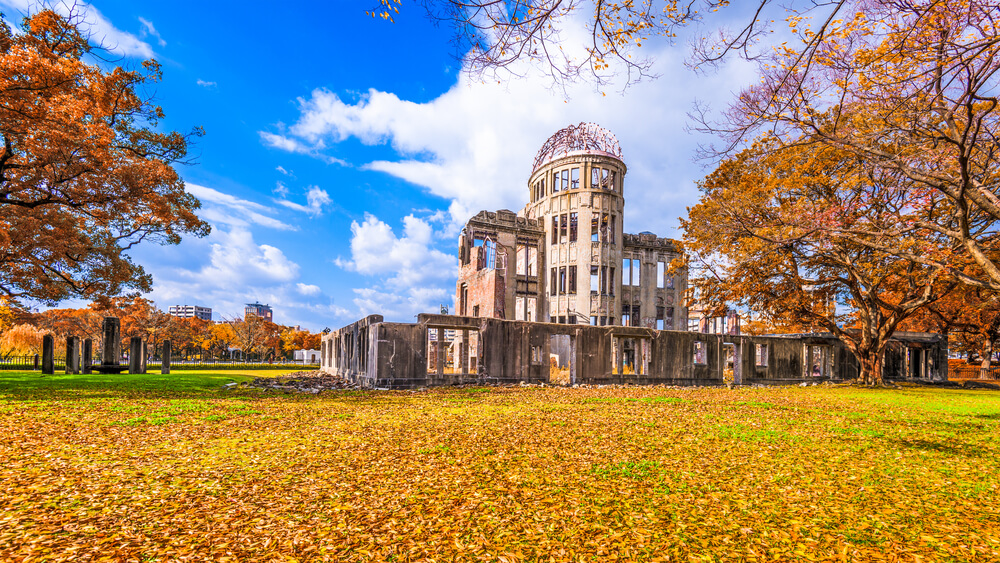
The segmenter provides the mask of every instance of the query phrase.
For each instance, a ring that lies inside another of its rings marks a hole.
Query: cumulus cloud
[[[351,256],[349,260],[339,258],[334,262],[344,269],[375,277],[386,277],[383,282],[368,288],[356,289],[354,303],[361,315],[379,313],[389,317],[404,318],[417,313],[435,309],[436,304],[450,300],[450,291],[443,286],[457,276],[457,258],[434,248],[432,225],[426,220],[410,215],[404,218],[402,234],[398,236],[389,225],[371,214],[366,214],[363,222],[352,221]]]
[[[42,4],[33,0],[0,0],[0,8],[7,8],[25,15],[35,13],[43,6],[54,10],[63,16],[74,15],[81,21],[83,31],[90,34],[92,42],[100,45],[111,52],[119,55],[146,58],[151,58],[155,55],[152,47],[133,34],[116,28],[96,7],[84,2],[69,2],[47,3]]]
[[[352,223],[351,258],[335,260],[340,267],[375,278],[374,286],[355,290],[354,303],[361,313],[376,312],[402,320],[419,311],[436,310],[436,304],[450,302],[457,268],[448,241],[478,210],[521,209],[528,200],[527,184],[535,154],[549,136],[568,125],[591,121],[604,126],[618,136],[626,164],[624,225],[626,232],[652,231],[662,236],[677,236],[678,217],[699,198],[696,183],[706,172],[693,160],[697,143],[712,140],[687,132],[688,113],[696,100],[707,105],[724,106],[736,90],[753,81],[757,73],[752,65],[733,61],[715,76],[697,76],[684,66],[684,47],[664,44],[641,51],[657,62],[651,70],[662,78],[633,85],[622,94],[619,86],[596,92],[591,84],[569,85],[565,91],[553,92],[549,79],[526,67],[512,69],[520,78],[497,83],[477,82],[462,74],[449,90],[429,101],[415,102],[386,91],[373,89],[357,94],[318,88],[297,100],[298,113],[291,126],[275,123],[280,134],[260,132],[262,141],[271,148],[322,158],[339,143],[354,138],[366,146],[389,145],[396,155],[367,161],[360,168],[400,178],[447,202],[447,217],[438,210],[405,218],[401,236],[385,222],[371,215]],[[582,43],[572,34],[584,32],[584,28],[567,32],[567,44]]]
[[[286,282],[295,278],[299,271],[299,266],[287,258],[279,248],[267,244],[257,245],[250,231],[242,227],[235,227],[227,232],[221,231],[212,245],[209,257],[210,263],[196,275],[204,279],[223,280],[234,287],[264,282]]]
[[[217,223],[237,227],[245,227],[252,224],[282,230],[296,230],[293,226],[267,215],[274,213],[274,209],[264,205],[237,197],[208,187],[187,183],[186,190],[202,202],[203,208],[199,214],[204,219],[212,223]]]
[[[213,81],[206,81],[201,79],[197,79],[196,84],[203,87],[209,88],[217,86],[217,83]]]
[[[300,283],[296,283],[297,292],[303,295],[310,296],[319,295],[321,291],[320,287],[316,285]]]
[[[156,39],[160,47],[165,47],[167,43],[156,29],[152,22],[142,17],[138,18],[142,25],[140,37],[144,38],[147,36],[152,36]]]
[[[349,97],[321,88],[298,100],[299,117],[272,146],[293,152],[303,152],[302,146],[316,153],[352,137],[368,145],[388,144],[396,150],[398,158],[370,161],[362,168],[398,177],[448,201],[453,223],[461,224],[481,209],[520,209],[527,201],[526,185],[534,155],[548,137],[563,126],[594,120],[618,136],[629,170],[626,180],[626,230],[651,230],[666,236],[673,235],[677,217],[698,198],[694,182],[705,173],[692,161],[698,138],[685,132],[688,111],[696,98],[709,103],[728,101],[732,92],[752,79],[752,66],[736,64],[714,77],[696,77],[683,65],[683,49],[671,46],[651,53],[658,61],[655,69],[663,78],[634,85],[623,94],[595,92],[589,84],[570,86],[568,98],[554,94],[545,80],[538,77],[498,84],[474,82],[464,77],[438,98],[420,104],[400,98],[396,94],[372,89],[360,95]],[[644,205],[628,204],[642,200]]]

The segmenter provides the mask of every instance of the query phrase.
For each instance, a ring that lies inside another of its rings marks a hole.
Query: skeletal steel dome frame
[[[571,125],[560,130],[551,136],[543,145],[536,155],[532,171],[536,170],[544,164],[556,158],[580,151],[603,153],[622,160],[622,152],[617,138],[609,131],[594,123],[583,122],[577,125]]]

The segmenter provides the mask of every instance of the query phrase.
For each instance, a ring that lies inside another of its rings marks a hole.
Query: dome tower
[[[529,219],[537,219],[545,231],[546,272],[542,272],[548,305],[540,320],[572,324],[617,324],[618,298],[617,268],[622,262],[622,238],[623,188],[626,169],[618,141],[612,133],[594,123],[582,123],[563,128],[548,139],[537,153],[529,181],[529,202],[522,213]]]

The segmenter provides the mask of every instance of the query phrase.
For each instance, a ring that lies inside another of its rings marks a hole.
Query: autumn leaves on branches
[[[13,33],[9,25],[0,19],[0,251],[0,296],[54,303],[72,295],[90,299],[150,289],[151,277],[124,252],[144,240],[176,245],[181,234],[206,235],[210,227],[194,214],[200,203],[184,190],[184,185],[172,165],[186,159],[189,136],[156,130],[163,113],[142,90],[161,77],[158,63],[145,60],[138,69],[129,70],[102,62],[104,51],[92,44],[77,22],[47,9],[25,19],[20,33]]]
[[[953,2],[882,1],[830,3],[829,17],[808,30],[795,18],[788,22],[802,40],[798,47],[782,44],[771,58],[759,60],[762,82],[743,91],[719,124],[703,123],[728,142],[717,154],[725,161],[702,185],[703,197],[684,223],[686,248],[705,275],[700,286],[704,300],[741,303],[775,318],[810,319],[841,336],[858,357],[865,380],[877,380],[885,339],[902,322],[962,285],[1000,291],[998,163],[997,73],[1000,69],[997,3],[973,0]]]

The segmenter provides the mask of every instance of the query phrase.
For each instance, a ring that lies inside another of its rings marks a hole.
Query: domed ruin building
[[[517,214],[509,210],[481,211],[467,223],[459,239],[460,270],[456,296],[457,315],[566,324],[619,325],[668,330],[686,330],[687,312],[682,299],[687,286],[686,272],[670,275],[668,266],[679,254],[674,241],[650,233],[630,234],[624,232],[625,179],[627,170],[616,136],[594,123],[583,123],[560,130],[547,140],[536,155],[528,183],[528,204]]]

